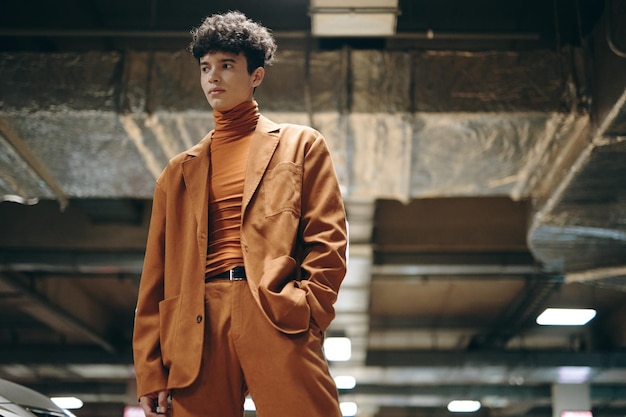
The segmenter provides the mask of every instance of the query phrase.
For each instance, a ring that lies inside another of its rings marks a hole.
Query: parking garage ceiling
[[[142,262],[154,180],[169,158],[200,140],[213,125],[212,114],[199,88],[197,65],[186,50],[189,30],[210,13],[236,9],[272,28],[279,45],[278,59],[255,96],[263,113],[274,120],[312,125],[327,137],[344,194],[351,231],[350,267],[337,304],[337,318],[328,332],[352,338],[352,360],[330,365],[334,374],[353,374],[358,386],[340,393],[343,399],[356,401],[363,416],[397,417],[446,415],[446,402],[463,395],[482,400],[484,416],[550,416],[551,387],[568,368],[583,372],[582,382],[589,383],[595,416],[623,416],[626,412],[626,57],[626,7],[622,1],[508,0],[400,0],[394,36],[326,37],[312,35],[308,0],[224,1],[209,2],[60,0],[59,2],[0,2],[0,375],[51,395],[76,394],[86,402],[78,417],[121,415],[124,405],[134,403],[130,346],[134,304]],[[547,306],[596,308],[599,314],[586,328],[540,328],[533,320]]]

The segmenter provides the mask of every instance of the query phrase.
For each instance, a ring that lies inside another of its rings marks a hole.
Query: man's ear
[[[262,67],[258,67],[253,71],[252,76],[252,83],[253,87],[258,87],[262,82],[264,78],[265,72],[264,68]]]

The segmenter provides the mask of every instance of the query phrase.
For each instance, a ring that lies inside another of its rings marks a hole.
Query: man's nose
[[[208,80],[213,83],[218,81],[221,79],[218,71],[216,70],[210,70],[208,76]]]

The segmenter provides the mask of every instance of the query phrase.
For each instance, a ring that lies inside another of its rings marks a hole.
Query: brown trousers
[[[337,391],[322,350],[323,334],[313,322],[308,332],[296,335],[286,335],[274,328],[264,316],[251,294],[246,281],[215,280],[205,284],[206,329],[205,334],[203,358],[199,376],[191,386],[172,391],[172,417],[242,417],[245,397],[249,392],[255,404],[258,417],[341,417]]]

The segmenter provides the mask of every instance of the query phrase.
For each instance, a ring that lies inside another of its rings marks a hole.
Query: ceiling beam
[[[189,31],[163,30],[97,30],[41,29],[7,28],[0,30],[0,37],[68,38],[124,38],[135,39],[139,38],[152,39],[177,39],[188,40],[190,36]],[[501,41],[505,40],[512,41],[539,41],[541,37],[540,33],[532,32],[513,31],[503,32],[472,32],[428,30],[422,31],[404,32],[379,36],[386,39],[439,40],[457,41],[464,40],[481,41],[496,40]],[[272,31],[272,35],[278,40],[285,39],[306,39],[312,36],[310,31]]]
[[[116,348],[102,335],[87,323],[55,305],[47,298],[38,292],[26,286],[23,282],[8,274],[4,273],[0,273],[0,291],[11,294],[11,299],[19,298],[20,302],[14,304],[17,308],[39,321],[62,334],[67,335],[78,335],[94,343],[107,352],[111,353],[116,352]],[[43,356],[48,356],[48,350],[44,349],[39,353]]]
[[[37,272],[43,272],[61,274],[141,274],[144,255],[143,251],[106,252],[78,252],[74,250],[63,251],[13,250],[8,250],[0,253],[0,271]]]
[[[552,393],[551,384],[510,386],[493,384],[485,385],[460,384],[456,385],[363,385],[359,384],[352,390],[344,390],[340,392],[343,401],[355,401],[361,406],[368,406],[372,405],[385,406],[427,408],[436,408],[445,407],[450,400],[462,398],[480,399],[484,407],[491,408],[494,412],[498,409],[498,415],[507,415],[506,410],[518,406],[520,402],[534,405],[535,407],[541,404],[548,406],[552,404]],[[626,398],[626,389],[623,385],[605,384],[595,384],[590,386],[590,395],[593,405],[601,407],[617,399]]]
[[[540,272],[537,265],[529,265],[485,264],[464,264],[449,264],[399,265],[386,264],[382,265],[376,265],[371,268],[374,275],[381,276],[408,277],[442,275],[459,275],[463,276],[480,275],[495,275],[500,279],[502,275],[513,276],[518,276],[523,279],[529,274],[536,274]]]
[[[65,382],[61,385],[56,381],[39,381],[37,382],[25,381],[25,385],[39,392],[44,392],[51,396],[62,396],[71,394],[76,395],[101,393],[112,394],[126,394],[128,387],[128,382],[124,380],[122,381],[89,380],[85,381],[71,381]]]
[[[553,368],[567,366],[582,366],[606,369],[626,369],[626,352],[617,351],[597,352],[545,351],[480,351],[474,352],[418,350],[369,350],[368,352],[367,365],[370,372],[377,372],[382,369],[393,373],[394,367],[403,372],[419,372],[420,368],[453,368],[498,366],[511,367]],[[27,363],[35,365],[49,364],[53,365],[84,364],[109,364],[128,365],[132,364],[132,354],[130,347],[113,352],[104,352],[98,347],[89,345],[79,346],[22,346],[18,347],[0,346],[0,365]],[[332,363],[336,370],[356,371],[339,363]],[[386,368],[374,368],[382,366]]]
[[[451,351],[397,350],[369,350],[366,363],[368,366],[405,367],[457,367],[472,366],[547,367],[580,366],[599,368],[626,368],[626,352],[617,351],[597,352],[543,351],[494,351],[487,350],[467,352]]]
[[[0,365],[26,364],[33,365],[61,365],[65,366],[73,364],[85,365],[92,364],[125,365],[132,365],[133,362],[132,353],[130,346],[113,351],[103,350],[100,347],[92,345],[69,345],[65,346],[59,345],[50,346],[42,345],[33,345],[27,346],[22,345],[18,346],[0,346]]]
[[[535,400],[542,399],[550,401],[552,395],[551,384],[533,385],[473,385],[464,384],[442,385],[402,385],[358,384],[355,388],[349,391],[343,389],[343,393],[375,395],[386,395],[390,394],[407,396],[418,395],[457,398],[483,398],[489,396],[495,396],[518,400]],[[611,400],[617,398],[626,398],[626,386],[611,384],[592,384],[590,388],[592,399],[597,400]]]
[[[527,282],[526,289],[517,296],[498,317],[495,326],[491,328],[488,332],[474,335],[470,344],[471,348],[483,350],[487,349],[504,348],[510,340],[534,323],[532,319],[536,318],[545,306],[546,301],[561,287],[561,281],[545,281],[540,277],[536,277]]]

